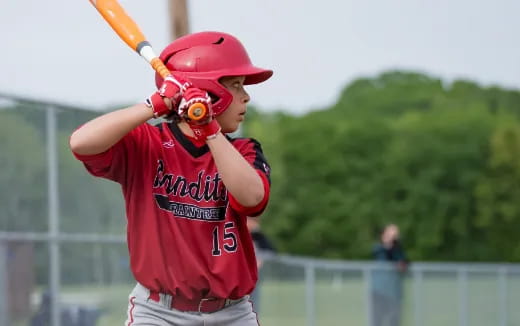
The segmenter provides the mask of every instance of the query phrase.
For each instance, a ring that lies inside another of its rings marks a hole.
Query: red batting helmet
[[[219,98],[212,107],[216,116],[228,108],[232,100],[232,95],[219,81],[220,77],[231,76],[246,76],[244,84],[254,84],[263,82],[272,76],[273,71],[255,67],[252,63],[245,49],[238,39],[231,35],[219,32],[201,32],[184,36],[176,40],[165,48],[160,55],[160,58],[173,75],[182,80],[190,82],[193,86],[206,91]],[[157,73],[155,78],[158,89],[161,85],[164,79]]]

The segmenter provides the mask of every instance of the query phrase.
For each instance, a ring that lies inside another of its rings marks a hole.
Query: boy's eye
[[[232,86],[233,88],[237,90],[241,90],[243,87],[243,85],[239,82],[235,82],[237,83],[233,83]]]

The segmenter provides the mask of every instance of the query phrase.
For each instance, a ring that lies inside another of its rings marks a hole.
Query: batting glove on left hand
[[[151,107],[154,113],[154,117],[158,118],[166,116],[170,114],[174,109],[178,107],[179,103],[181,100],[184,93],[191,85],[190,83],[186,82],[183,83],[173,76],[171,75],[165,78],[160,88],[146,100],[146,104]]]

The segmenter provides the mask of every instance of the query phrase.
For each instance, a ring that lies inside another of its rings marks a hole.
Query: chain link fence
[[[127,298],[134,285],[129,267],[125,238],[124,202],[118,185],[105,180],[92,178],[70,153],[67,142],[73,130],[99,113],[87,109],[4,94],[0,94],[0,200],[2,208],[0,212],[0,326],[50,325],[55,326],[122,325],[126,318]],[[394,267],[366,262],[347,262],[267,255],[261,273],[257,306],[261,325],[373,325],[392,304],[400,313],[401,324],[418,326],[455,325],[463,326],[494,325],[505,326],[520,325],[520,312],[515,308],[520,299],[520,266],[512,264],[438,264],[414,263],[407,273],[397,279],[404,290],[397,301],[377,305],[376,283],[386,273],[395,273]]]

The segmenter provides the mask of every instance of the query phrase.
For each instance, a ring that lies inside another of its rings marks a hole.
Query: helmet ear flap
[[[208,92],[212,98],[212,108],[215,115],[219,115],[227,109],[231,103],[233,99],[233,95],[221,84],[217,80],[205,79],[201,78],[201,79],[192,77],[187,79],[193,86],[199,88]],[[213,102],[214,98],[216,100]]]

